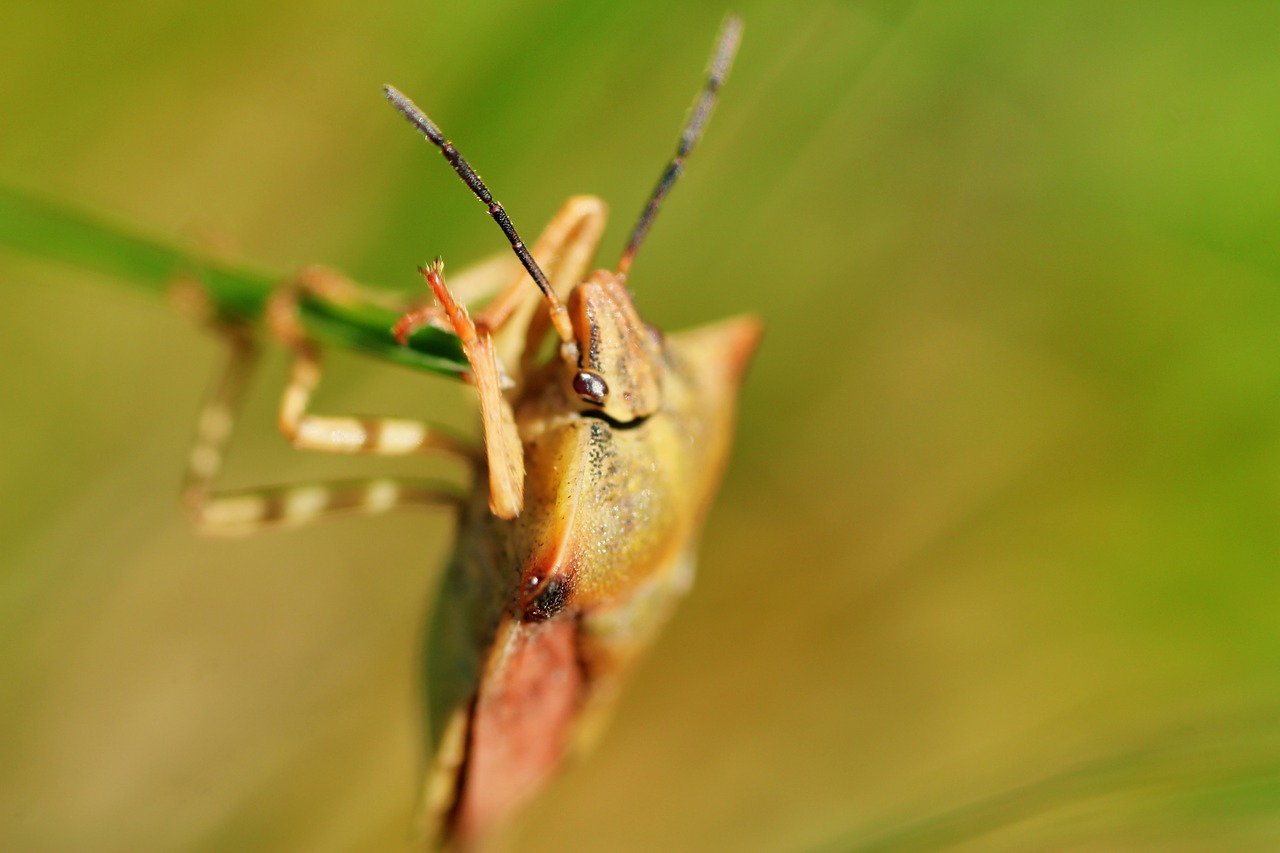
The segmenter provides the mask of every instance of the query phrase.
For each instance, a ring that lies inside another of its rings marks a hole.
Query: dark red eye
[[[574,377],[572,383],[573,389],[584,401],[603,406],[608,396],[608,387],[603,378],[594,372],[584,370],[577,373]]]

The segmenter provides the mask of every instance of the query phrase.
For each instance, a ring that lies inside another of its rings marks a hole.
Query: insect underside
[[[403,341],[425,324],[448,329],[461,340],[480,403],[484,451],[419,421],[326,416],[309,412],[310,398],[320,378],[319,355],[297,321],[297,299],[379,300],[333,272],[308,268],[272,299],[267,325],[294,355],[293,369],[280,406],[279,425],[296,446],[320,451],[398,455],[443,451],[467,460],[476,470],[474,489],[465,497],[432,483],[394,479],[227,494],[210,489],[230,433],[232,411],[257,347],[250,335],[231,329],[232,363],[201,419],[184,497],[198,525],[213,532],[242,532],[269,522],[296,523],[342,512],[373,512],[413,504],[457,504],[459,535],[431,615],[427,657],[427,708],[432,756],[424,791],[424,820],[431,836],[442,844],[473,845],[528,801],[565,758],[585,746],[599,730],[628,672],[692,582],[698,533],[728,457],[740,380],[760,335],[759,321],[746,316],[665,337],[641,320],[626,284],[633,256],[707,119],[740,37],[740,22],[729,17],[675,155],[646,207],[616,270],[588,272],[605,223],[605,205],[595,197],[577,196],[565,203],[530,251],[477,174],[425,114],[393,88],[386,89],[391,103],[437,147],[501,226],[515,254],[463,272],[447,284],[441,261],[421,269],[436,301],[425,308],[407,306],[394,334]],[[473,318],[459,296],[493,296]]]

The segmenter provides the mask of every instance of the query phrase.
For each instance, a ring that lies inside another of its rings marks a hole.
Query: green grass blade
[[[162,295],[175,276],[185,273],[203,283],[221,315],[232,319],[258,321],[269,293],[284,276],[240,267],[232,267],[146,237],[139,236],[106,221],[0,185],[0,248],[100,273],[136,284]],[[390,332],[397,315],[377,305],[340,306],[310,299],[302,305],[302,320],[309,333],[321,343],[354,349],[399,364],[444,375],[457,376],[468,368],[456,337],[430,327],[416,334],[408,347],[399,345]]]

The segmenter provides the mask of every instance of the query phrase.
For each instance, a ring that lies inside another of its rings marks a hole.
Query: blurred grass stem
[[[106,275],[164,295],[177,276],[189,276],[202,283],[219,314],[229,320],[256,322],[261,318],[268,295],[286,277],[249,268],[224,264],[199,254],[142,236],[100,218],[0,185],[0,248]],[[302,321],[309,334],[321,343],[360,351],[395,363],[448,376],[460,376],[467,366],[455,337],[435,329],[424,329],[404,347],[390,333],[397,316],[392,310],[374,304],[344,305],[304,299],[301,307]]]

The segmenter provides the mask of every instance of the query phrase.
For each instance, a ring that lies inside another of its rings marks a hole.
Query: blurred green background
[[[744,393],[737,455],[705,534],[699,584],[634,680],[598,753],[565,773],[506,837],[507,850],[1275,850],[1280,838],[1280,5],[1273,2],[743,2],[746,39],[717,115],[641,253],[631,280],[646,316],[670,330],[752,310],[769,328]],[[452,532],[448,517],[409,513],[234,541],[200,540],[186,526],[175,497],[200,399],[219,362],[218,348],[158,300],[114,281],[0,252],[0,849],[31,851],[399,850],[406,837],[419,771],[418,664],[423,616]],[[452,173],[383,102],[378,86],[392,81],[425,106],[472,160],[530,238],[570,193],[598,193],[614,207],[601,262],[611,263],[673,144],[725,6],[710,2],[30,3],[7,0],[0,37],[0,181],[117,218],[154,234],[281,271],[321,261],[375,284],[416,290],[415,264],[440,253],[455,267],[501,249],[500,236]],[[475,408],[468,388],[339,352],[320,395],[324,410],[417,415],[468,428]],[[272,427],[284,360],[274,352],[258,376],[224,482],[239,485],[406,470],[402,463],[294,454]],[[418,460],[409,469],[458,476],[447,464]]]

